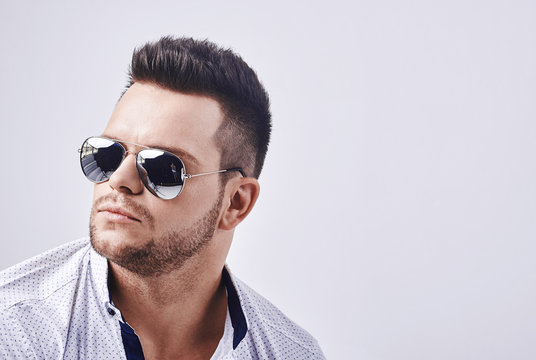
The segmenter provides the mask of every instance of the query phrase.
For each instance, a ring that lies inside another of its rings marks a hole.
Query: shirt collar
[[[229,313],[234,331],[233,336],[233,349],[235,349],[247,333],[248,327],[247,321],[242,308],[240,296],[237,291],[237,288],[227,266],[224,266],[222,274],[222,280],[227,290]]]
[[[110,297],[108,287],[108,260],[104,257],[96,252],[91,245],[90,256],[90,267],[92,282],[97,294],[99,302],[103,304],[107,309],[110,303]]]

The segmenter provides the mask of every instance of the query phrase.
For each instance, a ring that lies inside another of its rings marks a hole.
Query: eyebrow
[[[189,162],[194,163],[199,167],[200,164],[196,157],[190,153],[183,149],[174,147],[170,147],[159,145],[148,145],[125,141],[106,134],[102,134],[101,136],[118,142],[132,145],[136,145],[141,147],[154,149],[161,150],[171,153]]]

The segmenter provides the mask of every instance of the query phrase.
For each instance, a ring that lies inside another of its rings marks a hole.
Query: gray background
[[[134,47],[165,34],[188,35],[211,40],[234,49],[255,68],[271,96],[274,125],[273,140],[261,179],[262,194],[253,213],[238,229],[229,260],[232,270],[317,338],[329,359],[536,359],[535,183],[536,5],[534,1],[359,1],[352,2],[154,1],[29,2],[0,1],[1,230],[0,267],[4,268],[61,243],[86,235],[92,188],[80,172],[76,151],[84,138],[101,132],[126,81],[127,66]]]

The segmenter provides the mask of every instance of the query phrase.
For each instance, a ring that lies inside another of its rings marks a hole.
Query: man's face
[[[140,275],[149,276],[170,271],[177,268],[204,249],[212,237],[220,215],[223,194],[218,175],[204,176],[186,180],[182,194],[171,200],[159,199],[148,191],[140,180],[136,167],[135,154],[143,148],[123,143],[129,152],[121,165],[107,182],[95,185],[93,204],[90,223],[91,243],[97,251],[112,261]],[[187,172],[191,174],[219,170],[220,153],[214,141],[214,136],[223,118],[219,105],[215,100],[203,96],[182,94],[145,83],[135,83],[124,95],[115,109],[103,134],[106,137],[166,150],[178,155],[183,161]]]

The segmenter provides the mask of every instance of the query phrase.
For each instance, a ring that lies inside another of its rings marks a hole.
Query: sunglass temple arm
[[[183,174],[184,178],[188,178],[187,179],[200,176],[214,174],[228,172],[232,171],[236,171],[240,172],[243,177],[247,177],[246,176],[242,168],[228,168],[230,169],[226,169],[215,171],[210,172],[195,174]]]

